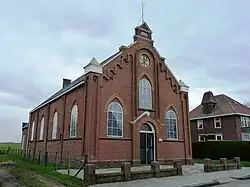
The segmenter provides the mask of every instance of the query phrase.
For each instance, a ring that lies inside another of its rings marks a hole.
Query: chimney
[[[203,96],[202,102],[201,104],[203,108],[203,113],[206,114],[212,113],[216,105],[216,101],[214,96],[212,92],[210,91],[206,92],[205,92]]]
[[[62,85],[63,88],[70,84],[71,82],[71,80],[69,79],[63,78],[63,87]]]

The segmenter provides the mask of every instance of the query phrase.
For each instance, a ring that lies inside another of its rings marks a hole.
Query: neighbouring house
[[[100,63],[94,58],[85,66],[83,75],[71,82],[69,79],[63,79],[63,84],[61,89],[45,101],[32,110],[29,117],[29,133],[28,150],[32,152],[33,156],[37,157],[38,152],[48,152],[49,158],[56,153],[63,163],[64,157],[70,153],[72,157],[79,158],[87,154],[89,163],[94,162],[100,166],[106,165],[113,166],[122,162],[127,161],[134,165],[147,164],[151,161],[157,160],[163,162],[172,162],[178,160],[188,163],[192,162],[191,134],[190,130],[188,104],[188,87],[182,81],[178,81],[165,63],[165,58],[161,56],[155,47],[152,38],[152,32],[145,21],[144,23],[135,28],[134,42],[127,46],[122,45],[116,53]]]
[[[21,144],[21,148],[22,150],[26,150],[27,146],[28,134],[28,123],[27,122],[23,122],[22,125],[22,129]]]
[[[213,96],[213,92],[209,91],[204,93],[203,98],[201,104],[190,112],[190,120],[192,139],[193,142],[197,141],[216,140],[237,140],[250,141],[250,108],[249,108],[237,101],[223,94]]]

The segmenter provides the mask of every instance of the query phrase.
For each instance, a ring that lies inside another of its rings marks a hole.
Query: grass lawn
[[[240,162],[242,167],[250,167],[250,162],[248,161],[242,161]],[[205,160],[200,159],[194,159],[194,163],[202,163],[203,165],[204,161]],[[212,160],[212,163],[214,164],[218,164],[221,162],[218,160]]]
[[[52,165],[47,165],[49,166],[45,167],[42,165],[38,165],[18,159],[12,156],[0,155],[0,162],[2,162],[11,160],[15,162],[16,162],[16,168],[12,168],[7,170],[8,171],[19,179],[20,184],[25,185],[31,187],[49,187],[53,186],[62,187],[68,186],[66,187],[80,187],[84,186],[84,182],[78,178],[67,175],[65,175],[58,173],[54,171],[55,167]]]
[[[11,149],[20,149],[21,145],[20,143],[0,143],[0,149],[8,149],[6,148],[11,147]]]

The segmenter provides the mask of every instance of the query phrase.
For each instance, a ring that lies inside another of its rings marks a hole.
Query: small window
[[[242,116],[241,119],[241,126],[244,127],[250,127],[250,118],[248,117],[246,117]]]
[[[200,129],[198,130],[203,129],[203,120],[198,120],[197,123],[197,128]]]
[[[107,117],[107,136],[114,137],[123,137],[123,110],[122,106],[118,103],[117,102],[113,102],[108,106]]]
[[[242,141],[250,141],[250,133],[242,133]]]
[[[198,138],[199,141],[206,141],[206,136],[204,135],[199,135]]]
[[[214,124],[215,128],[221,128],[221,122],[220,118],[214,118]]]
[[[35,122],[33,121],[31,129],[31,135],[30,140],[32,141],[34,138],[34,132],[35,126]]]
[[[70,129],[70,137],[76,137],[77,135],[77,127],[78,113],[78,109],[77,105],[75,105],[72,107],[71,114]]]
[[[222,140],[222,135],[216,135],[216,140],[219,140],[217,141]]]
[[[175,114],[174,110],[171,109],[166,112],[165,126],[166,124],[166,133],[167,139],[172,140],[177,140],[178,138],[178,132],[177,119],[176,112]]]
[[[44,117],[42,117],[40,127],[40,138],[38,139],[43,140],[44,136]]]
[[[54,114],[53,120],[52,135],[52,139],[56,139],[57,135],[57,131],[58,121],[57,123],[58,119],[58,114],[56,111]]]
[[[141,79],[139,82],[139,108],[146,109],[152,109],[152,90],[150,82],[146,79]]]

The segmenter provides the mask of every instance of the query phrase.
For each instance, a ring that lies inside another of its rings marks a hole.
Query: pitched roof
[[[226,115],[241,114],[250,115],[250,108],[227,96],[223,94],[218,95],[214,96],[215,99],[217,104],[216,105],[212,113],[206,114],[203,113],[202,105],[201,104],[190,112],[190,119],[207,118],[214,116]]]
[[[37,107],[30,111],[30,113],[40,108],[56,99],[64,94],[77,87],[84,83],[84,80],[85,76],[83,75],[79,77],[68,85],[58,91],[54,94],[39,105]]]

